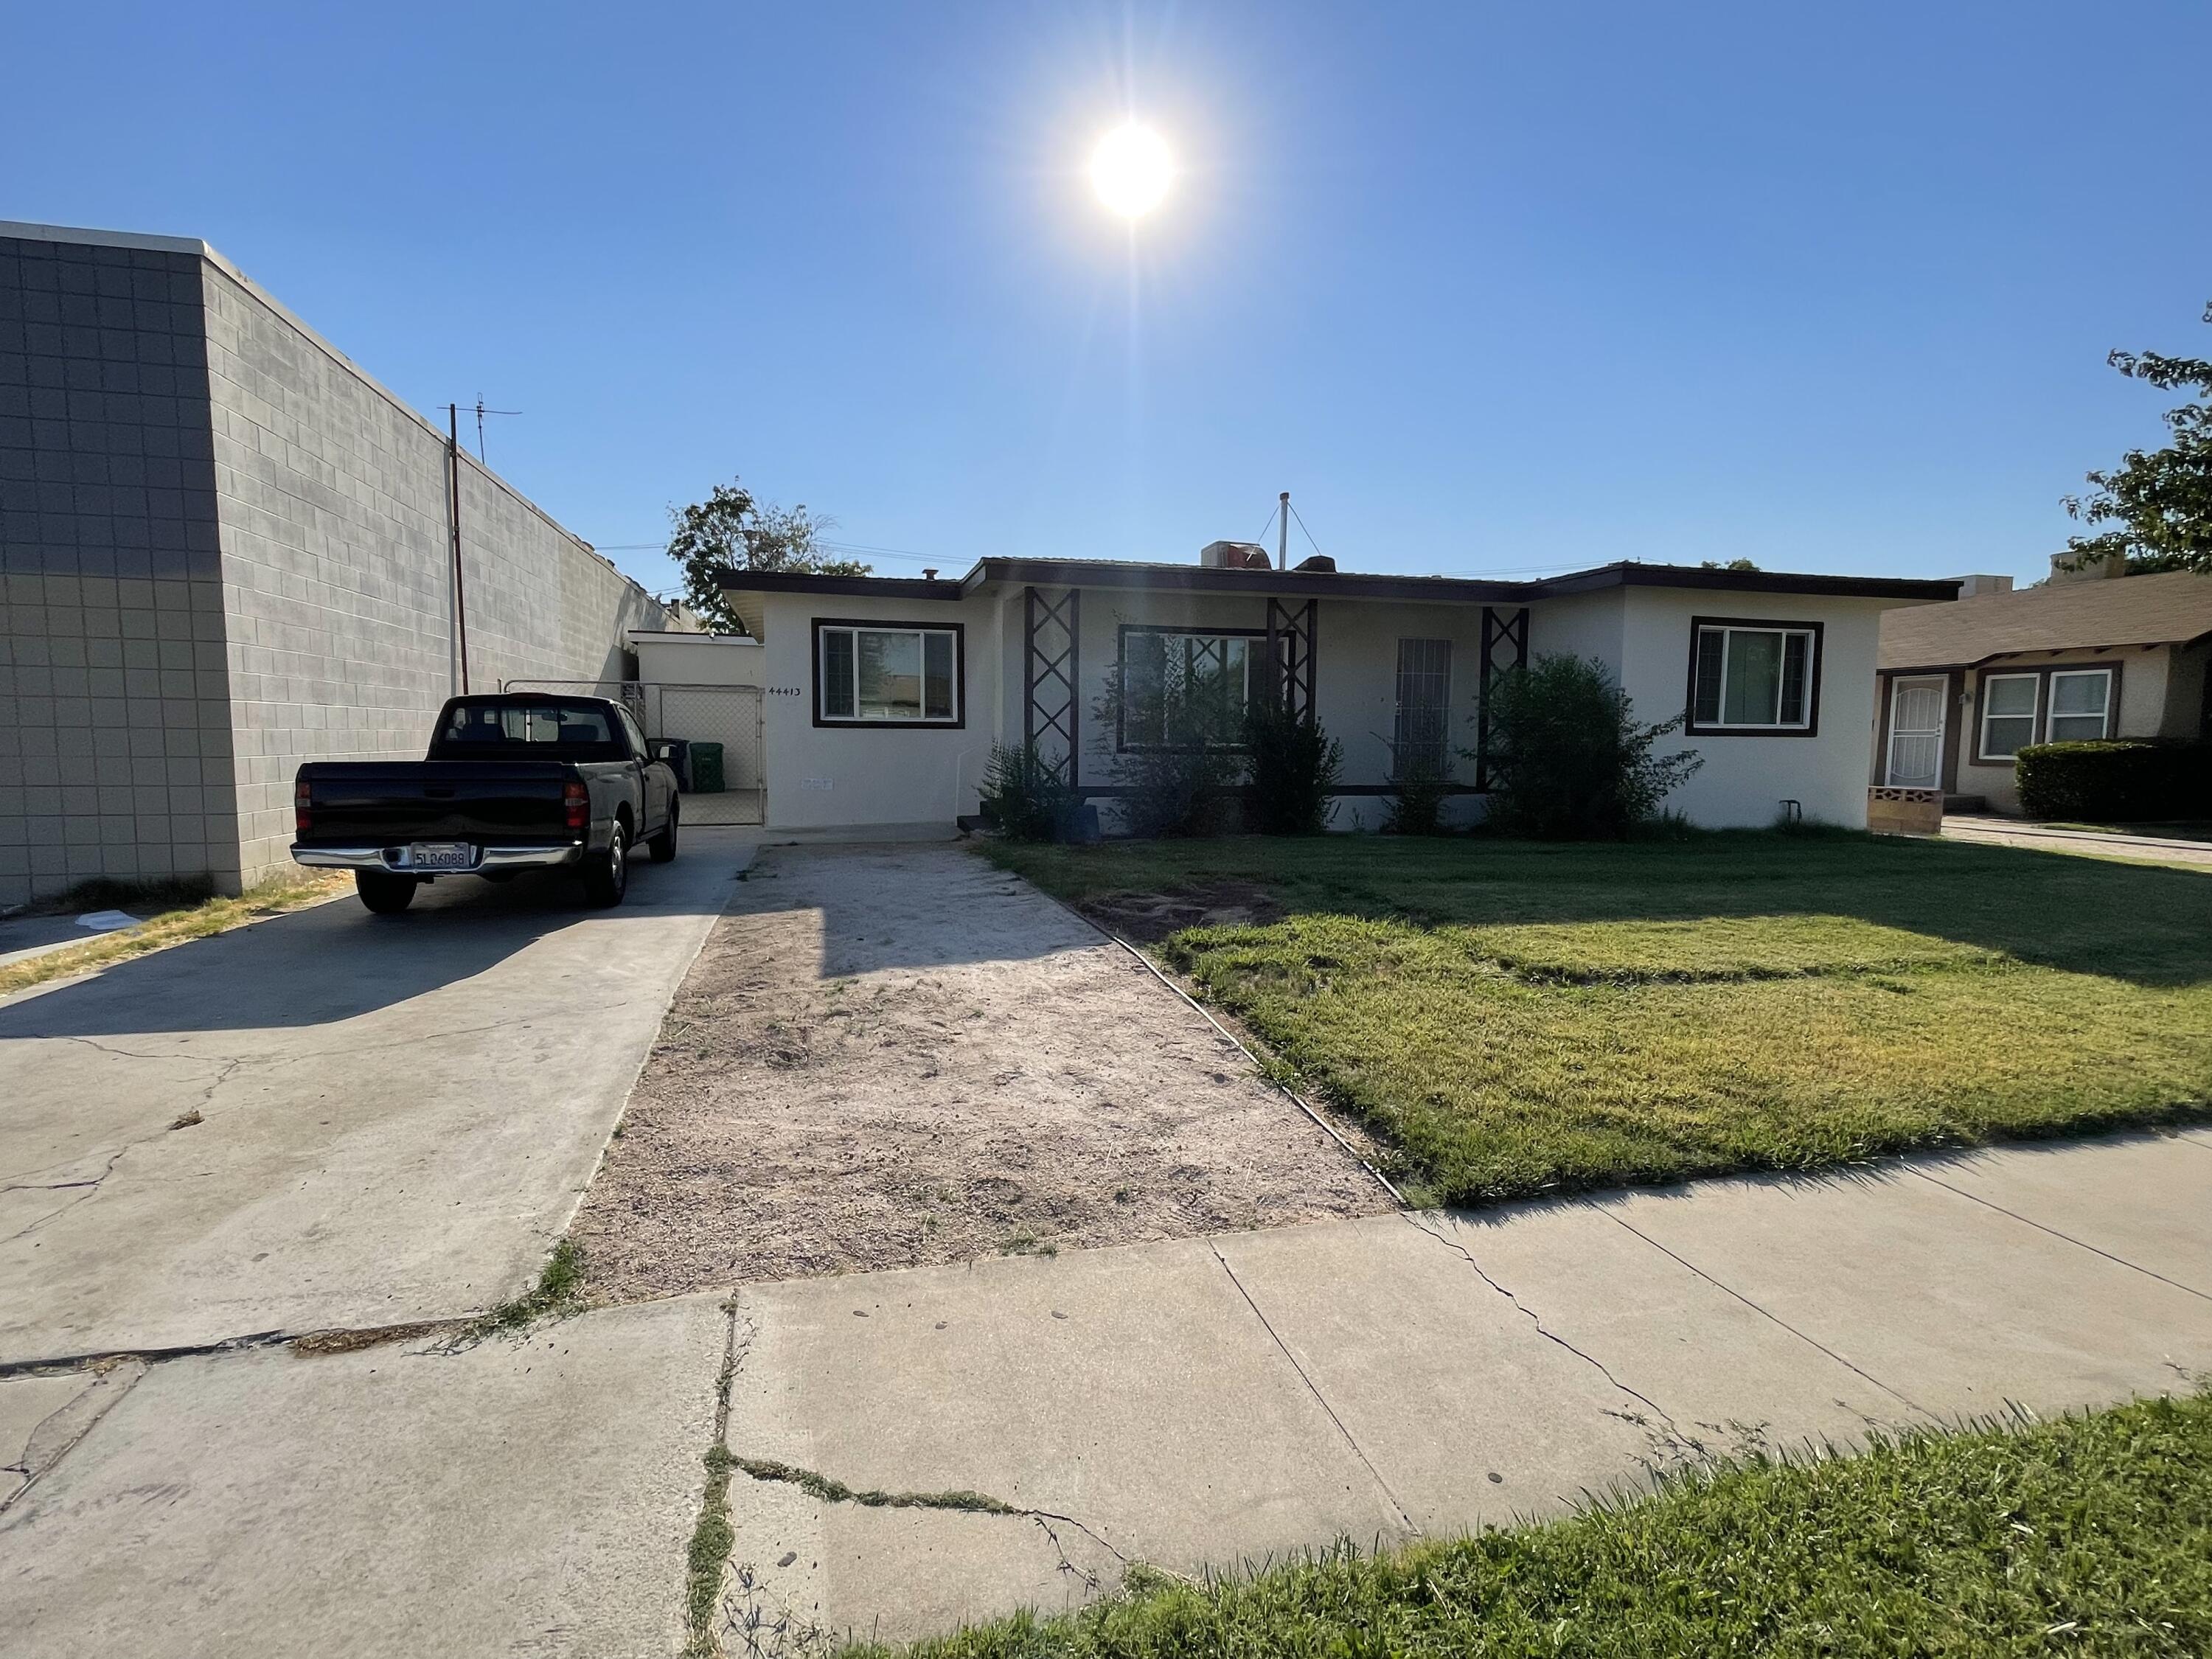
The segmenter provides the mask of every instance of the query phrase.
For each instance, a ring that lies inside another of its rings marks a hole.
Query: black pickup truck
[[[677,775],[665,761],[656,759],[630,711],[613,700],[579,696],[520,693],[453,698],[441,711],[426,758],[422,762],[307,763],[296,773],[295,861],[304,866],[353,869],[362,902],[379,915],[404,911],[419,886],[442,875],[467,874],[500,881],[527,868],[568,867],[580,873],[587,901],[604,907],[620,903],[627,887],[627,858],[641,841],[658,862],[676,857],[679,811]]]

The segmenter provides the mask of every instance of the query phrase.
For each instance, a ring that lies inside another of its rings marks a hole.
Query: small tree
[[[1631,699],[1598,660],[1548,654],[1524,670],[1502,676],[1486,691],[1491,744],[1489,821],[1505,833],[1551,840],[1622,837],[1656,815],[1666,796],[1703,763],[1693,750],[1656,757],[1650,751],[1657,738],[1680,727],[1686,715],[1655,725],[1640,725],[1633,716]]]
[[[2134,571],[2185,569],[2212,573],[2212,361],[2115,350],[2107,360],[2118,372],[2165,391],[2193,388],[2195,399],[2164,415],[2172,442],[2155,451],[2129,450],[2118,468],[2087,474],[2096,492],[2086,499],[2069,497],[2063,501],[2069,515],[2087,525],[2112,524],[2114,529],[2069,538],[2066,566],[2076,569],[2116,559]],[[2212,324],[2212,305],[2208,305],[2203,320]]]
[[[1247,709],[1243,732],[1252,784],[1252,827],[1267,835],[1318,835],[1325,829],[1331,811],[1329,798],[1337,783],[1341,766],[1341,744],[1326,734],[1310,709],[1294,711],[1279,695],[1255,697]]]
[[[825,515],[811,514],[803,504],[787,510],[757,501],[749,491],[734,480],[727,485],[715,485],[707,501],[671,511],[673,531],[666,553],[682,571],[684,596],[689,604],[721,632],[745,633],[744,624],[727,605],[720,585],[725,570],[804,571],[855,576],[870,573],[868,563],[833,556],[819,539],[836,522]]]

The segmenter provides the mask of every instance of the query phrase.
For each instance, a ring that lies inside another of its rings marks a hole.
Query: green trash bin
[[[694,740],[688,745],[692,793],[700,793],[724,792],[726,787],[724,775],[724,746],[721,743]]]

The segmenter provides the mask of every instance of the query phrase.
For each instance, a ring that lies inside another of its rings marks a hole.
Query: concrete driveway
[[[0,1366],[92,1353],[205,1346],[246,1336],[447,1317],[493,1305],[527,1287],[585,1187],[672,995],[753,848],[736,832],[696,831],[672,866],[636,864],[628,902],[612,912],[584,910],[569,885],[549,880],[441,883],[402,918],[374,918],[349,897],[0,1002]]]

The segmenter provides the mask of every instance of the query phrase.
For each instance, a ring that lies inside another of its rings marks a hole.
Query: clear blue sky
[[[1620,5],[915,4],[431,7],[17,6],[5,28],[9,94],[0,111],[0,216],[198,235],[216,246],[398,393],[426,410],[453,398],[525,411],[491,424],[490,464],[579,533],[611,549],[665,540],[667,509],[735,473],[762,495],[836,514],[842,541],[921,553],[946,568],[1014,553],[1184,560],[1213,538],[1252,538],[1285,487],[1321,546],[1346,568],[1456,572],[1747,556],[1769,568],[2037,575],[2068,528],[2057,499],[2130,444],[2156,440],[2161,398],[2103,367],[2112,346],[2212,349],[2212,184],[2202,104],[2212,15],[2203,4]],[[1133,111],[1162,131],[1186,170],[1166,207],[1131,234],[1097,207],[1081,171],[1097,137]],[[652,586],[670,579],[652,551],[612,554]]]

